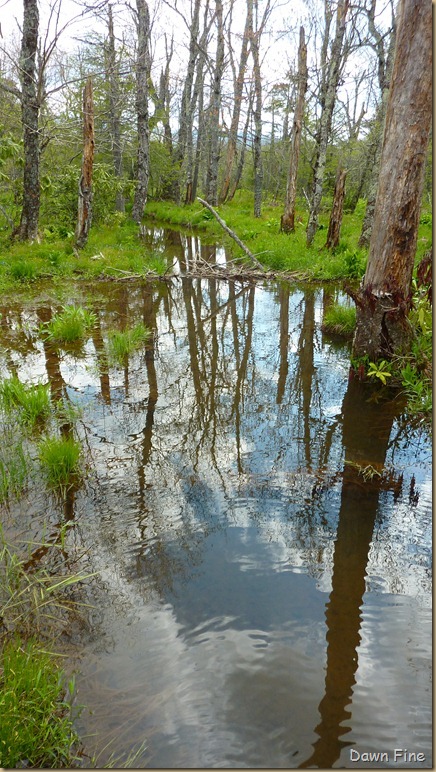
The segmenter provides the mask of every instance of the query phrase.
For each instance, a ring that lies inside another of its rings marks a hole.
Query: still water
[[[431,767],[431,443],[425,432],[403,421],[401,401],[378,400],[361,382],[348,380],[349,348],[322,334],[323,311],[339,294],[335,289],[180,278],[165,282],[106,282],[84,289],[80,302],[97,313],[98,325],[80,350],[58,351],[37,334],[39,322],[48,320],[59,306],[41,297],[30,310],[15,302],[2,308],[3,334],[2,375],[14,372],[24,381],[50,381],[53,395],[64,395],[83,410],[78,427],[88,452],[90,480],[67,503],[70,543],[84,551],[84,565],[101,573],[93,586],[91,624],[71,642],[78,655],[78,702],[87,706],[77,723],[89,754],[97,753],[100,767],[114,754],[120,762],[144,740],[145,745],[134,766],[154,768]],[[141,320],[154,332],[150,342],[118,368],[107,360],[107,329],[133,325]],[[54,523],[60,514],[44,493],[35,491],[10,514],[35,533],[42,514]],[[407,764],[394,749],[425,755]],[[368,764],[366,753],[384,753]]]

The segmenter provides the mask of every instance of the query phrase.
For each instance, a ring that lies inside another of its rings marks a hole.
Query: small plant
[[[387,383],[387,379],[392,377],[391,364],[384,360],[380,360],[378,363],[370,362],[367,374],[369,377],[378,378],[385,386]]]
[[[22,260],[18,261],[11,266],[10,271],[11,276],[16,280],[22,282],[31,282],[35,280],[38,273],[37,269],[33,263],[28,260]]]
[[[74,438],[54,437],[47,437],[38,443],[38,456],[43,474],[47,481],[49,487],[59,490],[63,492],[72,487],[80,478],[80,468],[81,446]]]
[[[83,339],[88,331],[96,324],[96,315],[93,313],[79,306],[65,306],[60,313],[55,316],[52,320],[44,325],[48,338],[53,341],[60,343],[73,343]]]
[[[346,276],[350,278],[359,279],[363,275],[364,271],[364,264],[358,251],[356,250],[349,250],[347,249],[344,254],[344,259],[346,267]]]
[[[62,673],[48,652],[42,650],[35,641],[30,640],[23,645],[18,641],[9,641],[4,647],[1,661],[2,667],[0,671],[0,764],[6,768],[28,767],[51,768],[70,766],[76,758],[74,747],[78,748],[78,737],[74,729],[70,705],[65,699],[65,688],[63,684]]]
[[[121,331],[111,331],[108,333],[109,339],[109,356],[114,362],[122,366],[124,365],[128,357],[133,351],[137,350],[150,338],[151,332],[144,324],[138,323],[135,327]]]
[[[15,443],[11,445],[3,445],[0,450],[0,504],[7,502],[12,496],[17,497],[22,493],[26,486],[29,474],[29,458],[21,443]]]
[[[0,406],[8,413],[15,409],[18,411],[20,421],[32,429],[37,423],[46,420],[50,414],[51,407],[50,403],[49,386],[41,384],[25,386],[15,375],[11,378],[7,379],[0,383]]]
[[[323,331],[333,334],[351,338],[354,332],[356,324],[356,312],[355,307],[339,305],[334,305],[326,310],[322,327]]]

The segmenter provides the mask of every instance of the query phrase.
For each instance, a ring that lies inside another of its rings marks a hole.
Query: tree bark
[[[325,247],[329,249],[337,247],[339,243],[343,212],[343,205],[345,193],[345,182],[348,170],[340,167],[339,166],[336,180],[332,207],[329,224],[328,232]]]
[[[40,204],[40,152],[39,129],[39,115],[40,107],[37,90],[37,78],[36,57],[38,45],[39,23],[39,17],[37,0],[24,0],[24,10],[22,40],[20,58],[21,106],[24,154],[23,194],[20,223],[14,232],[13,237],[26,241],[35,241],[38,237],[38,228]]]
[[[262,156],[262,85],[259,54],[259,48],[260,30],[253,31],[253,24],[250,35],[250,46],[253,59],[254,84],[255,96],[253,114],[255,128],[253,141],[254,163],[254,217],[261,217],[263,173]],[[253,0],[247,0],[249,6],[253,7]]]
[[[110,127],[114,173],[117,180],[122,181],[123,171],[120,118],[120,99],[119,76],[117,65],[112,7],[109,3],[108,8],[108,31],[107,54],[107,77],[109,88],[109,99]],[[117,211],[125,212],[125,198],[122,190],[118,189],[116,195],[116,200],[115,207]]]
[[[88,78],[85,85],[83,95],[83,135],[84,145],[82,163],[82,170],[79,185],[78,212],[78,220],[76,230],[76,247],[80,249],[86,245],[92,220],[92,176],[95,144],[94,139],[94,113],[92,83],[91,78]]]
[[[252,88],[249,97],[246,120],[244,126],[243,134],[241,144],[241,148],[235,175],[233,180],[227,197],[227,201],[232,201],[241,178],[244,165],[247,142],[248,131],[252,110],[253,100],[254,96]]]
[[[136,104],[138,141],[137,164],[137,182],[132,212],[132,216],[135,222],[140,223],[142,219],[147,198],[149,174],[149,123],[148,100],[148,81],[150,70],[149,36],[150,32],[149,12],[146,0],[136,0],[138,16],[138,48],[136,70]]]
[[[224,177],[219,197],[219,203],[225,202],[229,193],[232,171],[236,154],[239,122],[241,110],[244,82],[249,52],[249,34],[252,27],[252,6],[247,2],[247,12],[245,26],[243,35],[238,73],[235,84],[233,107],[232,116],[226,153]]]
[[[304,27],[300,26],[300,37],[298,57],[298,93],[294,116],[292,140],[290,156],[290,164],[288,178],[284,212],[281,218],[281,231],[288,233],[295,231],[295,225],[294,227],[297,186],[297,179],[301,140],[302,123],[303,119],[305,98],[307,87],[308,76],[307,63],[307,49],[305,38]]]
[[[382,357],[388,358],[395,352],[407,351],[410,344],[410,326],[406,317],[410,306],[411,286],[424,177],[426,154],[430,132],[432,109],[432,4],[414,0],[400,0],[398,18],[397,42],[386,116],[379,181],[367,268],[361,289],[354,297],[357,307],[357,324],[353,347],[355,355],[367,355],[374,360]]]
[[[317,229],[319,212],[322,198],[327,152],[327,147],[330,134],[333,113],[339,80],[340,70],[343,58],[343,42],[345,33],[347,12],[348,12],[350,0],[339,0],[337,9],[335,38],[333,42],[327,76],[323,90],[325,90],[325,101],[322,107],[320,122],[319,141],[314,177],[313,196],[307,229],[307,246],[311,245]]]
[[[224,42],[223,19],[223,9],[222,0],[216,0],[217,38],[217,45],[215,65],[209,113],[210,136],[209,155],[209,162],[206,186],[206,194],[208,199],[213,205],[217,205],[218,201],[218,172],[219,150],[219,132],[221,101],[221,84],[224,62]]]

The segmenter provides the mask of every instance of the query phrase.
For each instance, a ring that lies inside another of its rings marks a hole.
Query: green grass
[[[13,497],[18,498],[26,488],[29,476],[30,466],[30,460],[21,441],[15,441],[15,438],[11,438],[10,444],[2,444],[0,451],[0,504],[4,504]]]
[[[109,359],[114,363],[123,366],[131,353],[137,350],[150,338],[151,332],[144,324],[138,323],[135,327],[121,331],[113,330],[108,332],[109,348]]]
[[[351,337],[354,332],[356,324],[356,310],[354,306],[335,305],[328,308],[325,313],[322,328],[324,332],[345,337]]]
[[[51,409],[50,398],[50,391],[48,385],[41,384],[25,386],[15,375],[11,378],[5,380],[0,383],[0,406],[7,414],[13,410],[17,410],[20,421],[30,428],[34,428],[36,424],[44,422],[50,414]]]
[[[78,737],[74,729],[70,706],[65,699],[65,689],[61,672],[49,653],[41,649],[37,642],[30,640],[22,644],[18,641],[9,641],[4,647],[1,659],[2,670],[0,677],[0,765],[6,768],[15,768],[22,766],[45,768],[68,767],[77,758],[74,751],[78,744]]]
[[[80,443],[73,438],[55,437],[46,437],[38,443],[38,456],[42,473],[49,487],[63,492],[77,483],[81,476],[81,448]]]
[[[96,315],[93,313],[79,306],[65,306],[52,320],[45,325],[46,334],[49,339],[57,343],[73,343],[82,340],[96,322]]]

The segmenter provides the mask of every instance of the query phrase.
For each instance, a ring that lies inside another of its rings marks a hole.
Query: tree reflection
[[[345,455],[339,517],[333,561],[332,589],[326,606],[327,654],[325,693],[319,705],[320,721],[315,730],[319,737],[310,758],[300,764],[300,768],[312,767],[329,768],[339,759],[342,749],[353,743],[342,738],[352,730],[343,723],[351,718],[352,713],[350,708],[358,663],[358,649],[360,642],[361,608],[365,591],[366,568],[378,506],[382,472],[394,419],[398,413],[396,401],[386,402],[381,410],[380,405],[368,399],[369,395],[363,384],[351,380],[342,404],[343,424],[343,443]],[[365,480],[362,476],[361,469],[374,468],[373,478]]]

